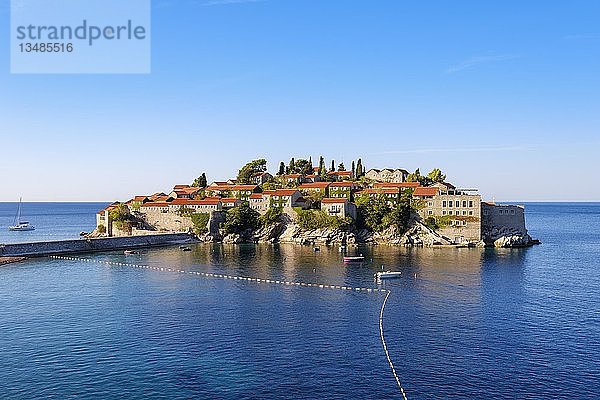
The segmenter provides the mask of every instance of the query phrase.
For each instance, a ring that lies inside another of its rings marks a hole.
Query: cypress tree
[[[285,173],[285,165],[283,161],[281,162],[280,163],[279,168],[278,175],[284,175]]]
[[[335,162],[333,159],[331,162],[331,167],[330,171],[335,171]]]
[[[353,176],[356,177],[356,173],[355,162],[353,159],[351,166],[351,171]]]

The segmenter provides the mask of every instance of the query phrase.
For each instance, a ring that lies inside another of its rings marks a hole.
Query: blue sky
[[[240,165],[253,158],[266,157],[273,171],[282,159],[323,156],[347,163],[361,156],[366,167],[399,167],[427,171],[439,166],[458,187],[478,187],[485,198],[508,201],[600,201],[600,186],[594,180],[599,167],[600,137],[600,1],[510,1],[494,2],[454,1],[256,0],[162,0],[153,2],[152,45],[152,73],[148,75],[10,75],[9,10],[6,0],[1,0],[0,15],[0,79],[0,201],[12,201],[21,196],[30,201],[105,201],[170,189],[175,183],[188,183],[205,170],[210,181],[234,176]]]

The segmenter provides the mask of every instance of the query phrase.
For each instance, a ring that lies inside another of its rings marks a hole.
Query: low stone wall
[[[152,235],[121,237],[102,238],[56,241],[25,243],[0,245],[0,257],[40,256],[66,254],[94,252],[131,249],[149,247],[171,245],[194,242],[195,238],[188,234],[159,234],[157,235]]]

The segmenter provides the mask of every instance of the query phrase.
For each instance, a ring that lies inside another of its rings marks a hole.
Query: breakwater
[[[0,257],[32,257],[54,255],[71,254],[131,249],[192,243],[196,241],[194,237],[188,234],[180,233],[174,234],[162,234],[138,236],[118,237],[68,240],[25,243],[7,244],[0,245]]]

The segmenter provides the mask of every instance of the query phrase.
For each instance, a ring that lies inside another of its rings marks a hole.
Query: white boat
[[[35,227],[30,224],[29,222],[21,220],[21,211],[22,199],[20,198],[17,214],[14,221],[14,225],[9,227],[10,232],[11,231],[31,231],[35,230]]]
[[[401,272],[385,271],[381,271],[383,272],[377,272],[375,275],[376,279],[380,280],[385,279],[393,279],[400,278],[401,276]]]

